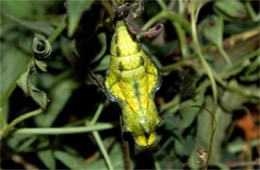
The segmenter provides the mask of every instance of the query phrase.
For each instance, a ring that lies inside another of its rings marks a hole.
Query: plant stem
[[[96,141],[97,141],[98,146],[103,156],[108,167],[108,169],[112,170],[114,169],[109,156],[104,146],[104,144],[98,132],[96,130],[92,132],[93,136],[94,136]],[[103,103],[99,104],[98,108],[94,115],[94,116],[91,121],[90,124],[93,125],[95,124],[101,114],[104,107]]]
[[[226,62],[228,65],[229,68],[231,66],[231,62],[230,58],[223,48],[221,46],[217,45],[217,48],[220,53],[224,58]]]
[[[51,43],[55,41],[56,39],[62,32],[66,27],[67,26],[66,21],[65,23],[66,17],[63,21],[56,29],[48,38],[48,41]]]
[[[196,27],[195,10],[194,0],[191,1],[192,6],[191,9],[192,9],[191,16],[192,35],[193,40],[195,48],[204,68],[205,68],[206,71],[210,80],[212,88],[214,101],[216,102],[217,100],[217,90],[215,80],[212,73],[210,68],[202,54],[198,40],[197,35]]]
[[[40,108],[36,110],[22,115],[13,120],[10,124],[8,124],[6,128],[3,131],[2,137],[0,138],[5,138],[7,135],[8,137],[8,135],[15,125],[22,121],[31,117],[39,114],[43,112],[44,111]]]
[[[71,127],[49,128],[22,128],[17,130],[12,134],[17,135],[61,135],[70,134],[83,133],[97,131],[112,129],[118,125],[111,123],[99,123],[95,125],[84,126],[80,127]]]
[[[180,101],[180,95],[176,95],[174,98],[167,103],[166,103],[160,107],[159,112],[160,113],[161,113],[166,110],[177,106],[177,105]]]
[[[195,0],[192,0],[191,3],[191,22],[192,36],[195,48],[195,49],[197,52],[202,63],[202,64],[206,71],[210,80],[211,86],[213,93],[213,99],[214,101],[212,111],[212,117],[211,122],[212,128],[211,126],[212,132],[210,137],[210,141],[209,145],[207,158],[205,164],[203,168],[206,170],[210,159],[213,145],[214,140],[214,136],[216,128],[215,118],[215,114],[217,106],[217,92],[216,83],[212,72],[210,68],[202,54],[200,48],[199,42],[197,36],[196,26],[196,22],[195,13],[198,15],[199,11],[196,13],[195,8]]]
[[[175,22],[172,22],[173,26],[174,26],[179,40],[181,53],[183,57],[183,58],[187,58],[189,54],[188,53],[187,45],[185,35],[179,23]]]
[[[123,128],[124,128],[123,126],[123,122],[122,115],[119,116],[120,120],[120,128],[122,141],[123,145],[124,153],[125,169],[128,170],[132,169],[131,168],[130,159],[129,142],[126,140],[125,140]]]
[[[142,30],[146,30],[151,27],[154,23],[163,18],[164,18],[165,13],[166,12],[162,11],[156,14],[156,15],[151,18],[143,25]]]
[[[98,108],[94,115],[94,116],[91,121],[90,124],[93,125],[95,124],[103,110],[104,106],[102,103],[100,104],[99,104]]]
[[[101,3],[104,7],[107,12],[108,12],[109,16],[111,19],[113,21],[115,17],[115,13],[112,8],[111,3],[110,5],[109,0],[102,0],[100,1]]]
[[[198,56],[197,51],[195,54],[179,61],[175,63],[164,66],[159,69],[163,72],[170,72],[177,69],[178,68],[182,66],[184,66],[188,64],[190,61],[191,63],[191,60],[196,58]],[[212,45],[213,44],[209,44],[207,45],[203,48],[201,50],[202,54],[203,53],[211,49]]]
[[[230,168],[234,168],[238,167],[236,168],[240,167],[239,168],[243,167],[252,166],[256,166],[258,165],[259,167],[260,161],[259,157],[257,160],[253,161],[245,161],[235,162],[223,163]],[[245,169],[247,169],[246,167]]]
[[[249,15],[254,22],[257,18],[257,15],[254,10],[250,2],[250,0],[247,0],[245,3],[245,5],[247,9]]]
[[[162,9],[164,11],[168,11],[168,9],[166,5],[163,1],[164,0],[156,0],[159,5]]]
[[[171,20],[172,24],[175,28],[176,32],[177,33],[180,45],[181,52],[184,58],[188,56],[188,52],[185,38],[184,33],[182,30],[181,26],[179,22],[176,18],[177,15],[172,13],[173,12],[169,11],[165,3],[161,0],[157,0],[157,2],[160,6],[162,9],[162,11],[153,17],[144,25],[142,29],[145,30],[146,30],[151,27],[154,23],[160,19],[165,18]]]
[[[110,158],[107,152],[105,146],[104,148],[104,143],[103,143],[101,138],[98,132],[96,131],[92,132],[92,133],[95,138],[95,140],[96,140],[100,150],[102,154],[103,155],[108,167],[108,169],[112,170],[114,169],[112,164],[110,160]]]
[[[176,14],[172,12],[167,10],[167,11],[162,10],[162,11],[157,14],[151,18],[146,23],[142,28],[142,30],[146,30],[151,27],[154,23],[161,19],[167,19],[173,22],[176,22],[180,24],[182,28],[183,28],[189,33],[191,33],[191,29],[189,21],[185,19],[185,18],[178,14]]]

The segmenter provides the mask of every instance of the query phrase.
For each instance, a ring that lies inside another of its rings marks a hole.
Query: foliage
[[[215,168],[222,169],[250,167],[257,166],[259,158],[259,114],[260,110],[259,99],[260,34],[259,27],[260,16],[257,1],[224,0],[144,1],[145,9],[142,15],[136,19],[136,24],[146,31],[158,22],[164,24],[164,31],[155,38],[147,38],[136,35],[143,49],[159,68],[163,76],[163,83],[155,98],[161,122],[157,130],[158,146],[140,152],[135,148],[133,139],[120,125],[120,117],[121,111],[117,105],[109,101],[104,94],[102,85],[110,58],[110,43],[114,30],[114,22],[118,17],[111,7],[125,4],[124,0],[110,1],[106,0],[98,1],[87,0],[53,1],[12,1],[2,0],[1,4],[0,61],[0,116],[1,168],[6,169],[111,169],[168,169],[180,169]]]

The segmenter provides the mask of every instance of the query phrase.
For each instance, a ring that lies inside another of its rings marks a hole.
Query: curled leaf
[[[164,29],[164,25],[160,23],[157,24],[153,27],[148,30],[149,31],[144,31],[140,32],[140,36],[141,35],[145,37],[149,37],[148,38],[154,37],[160,34]]]
[[[164,28],[163,24],[159,23],[155,25],[155,26],[151,28],[147,31],[144,31],[139,28],[136,23],[134,19],[134,17],[132,13],[130,11],[127,17],[126,22],[126,23],[128,27],[129,31],[131,31],[131,33],[135,34],[139,34],[145,37],[149,37],[150,38],[158,35],[162,32]]]
[[[139,28],[135,21],[136,18],[142,15],[142,14],[144,10],[144,2],[145,1],[141,0],[137,2],[132,4],[128,3],[123,4],[125,5],[118,6],[114,5],[113,8],[115,12],[121,15],[123,15],[124,12],[128,12],[128,14],[126,18],[126,23],[129,30],[132,34],[139,34],[143,36],[143,37],[147,37],[149,38],[154,37],[158,35],[162,32],[164,28],[163,24],[159,23],[154,26],[147,31],[144,31]]]
[[[34,65],[32,62],[28,69],[20,78],[17,82],[18,86],[27,94],[32,97],[32,98],[41,108],[45,110],[47,105],[48,100],[47,98],[47,94],[43,91],[39,90],[35,85],[33,85],[30,79],[30,74],[34,73],[33,72]]]
[[[52,49],[51,45],[47,39],[43,36],[39,34],[35,34],[35,36],[33,40],[33,44],[32,47],[34,54],[35,59],[42,61],[46,60],[50,55],[52,51]]]

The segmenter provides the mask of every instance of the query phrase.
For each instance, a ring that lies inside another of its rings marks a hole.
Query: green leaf
[[[90,8],[93,2],[93,0],[70,0],[69,3],[68,8],[69,18],[69,22],[68,35],[71,37],[74,33],[82,16],[83,13]]]
[[[107,169],[107,166],[104,160],[105,159],[100,159],[100,158],[87,163],[80,157],[70,154],[68,154],[68,152],[59,151],[55,151],[54,156],[70,169]],[[113,145],[113,147],[110,152],[109,157],[110,155],[111,160],[113,160],[113,167],[116,169],[122,169],[126,168],[124,167],[123,152],[122,148],[121,143],[117,142],[117,143]],[[129,162],[132,164],[131,166],[133,167],[133,162]]]
[[[33,144],[38,138],[38,136],[31,136],[29,137],[23,141],[19,143],[19,146],[15,149],[17,153],[18,152],[28,152],[35,151],[35,146]]]
[[[30,78],[30,73],[33,67],[33,64],[31,64],[31,65],[28,69],[20,78],[17,82],[17,85],[27,94],[32,97],[32,98],[41,108],[46,109],[47,105],[47,94],[43,91],[39,90],[36,86],[31,83]]]
[[[12,149],[12,150],[16,150],[21,144],[22,143],[32,136],[30,135],[16,135],[18,136],[14,136],[7,138],[7,142],[6,142],[8,147]]]
[[[29,1],[1,1],[1,8],[5,13],[9,13],[15,16],[20,18],[31,17],[35,11],[34,4],[33,2]]]
[[[247,142],[240,138],[238,138],[228,144],[227,147],[228,152],[232,153],[233,154],[240,153],[238,152],[243,152],[243,151],[245,147],[245,145],[247,145],[251,147],[256,147],[260,145],[260,141],[259,138],[252,140],[249,142]]]
[[[181,80],[180,89],[180,94],[181,100],[184,100],[195,96],[196,86],[197,82],[199,79],[200,78],[196,75],[195,75],[189,71],[183,71],[181,74],[182,82]]]
[[[245,74],[248,75],[256,71],[259,71],[260,63],[260,57],[257,57],[249,66]]]
[[[205,37],[211,42],[216,45],[220,47],[222,46],[223,34],[223,21],[221,17],[213,16],[212,16],[208,18],[208,24],[206,28],[205,27],[203,34],[204,32]]]
[[[215,1],[214,6],[220,13],[227,17],[232,18],[242,19],[246,17],[247,17],[247,12],[245,7],[243,3],[238,0],[217,0],[219,1]]]
[[[181,121],[179,128],[181,130],[183,130],[190,126],[194,120],[197,116],[197,115],[201,110],[200,108],[192,107],[192,106],[196,105],[197,106],[202,106],[202,105],[204,101],[204,92],[199,93],[194,99],[187,100],[186,102],[182,103],[183,107],[188,106],[188,108],[184,108],[186,109],[180,111],[181,115],[184,118]],[[189,107],[190,105],[191,107]]]
[[[97,66],[97,67],[94,68],[94,71],[103,71],[108,69],[110,60],[110,55],[107,55],[103,57],[103,58]]]
[[[223,48],[222,42],[223,40],[223,21],[222,17],[218,16],[220,17],[213,16],[209,21],[210,23],[214,22],[205,29],[204,33],[206,38],[211,42],[217,46],[218,50],[225,60],[228,65],[230,66],[231,64],[230,58],[227,54]]]
[[[184,154],[182,155],[190,156],[191,153],[193,149],[194,143],[194,136],[190,135],[186,137],[182,153]]]
[[[235,110],[241,109],[241,108],[243,104],[244,103],[249,100],[249,98],[245,96],[243,96],[237,93],[233,93],[229,92],[228,95],[229,93],[229,98],[225,100],[221,100],[221,104],[223,108],[229,112],[231,112]],[[236,80],[231,80],[229,84],[230,87],[235,87],[239,86],[239,85]],[[246,89],[246,87],[242,88],[240,89]],[[234,99],[236,100],[231,100]]]
[[[34,59],[35,66],[36,66],[40,73],[41,72],[47,72],[47,64],[45,62]]]
[[[260,79],[260,74],[256,73],[258,74],[247,75],[245,76],[241,76],[238,78],[242,81],[247,82],[254,82]]]
[[[165,127],[165,129],[169,131],[173,131],[178,128],[179,122],[174,116],[170,116],[172,117],[167,117],[167,119],[165,119],[163,123]]]
[[[17,24],[19,26],[21,26],[31,30],[38,33],[42,33],[48,35],[52,35],[50,34],[54,32],[54,28],[49,22],[45,21],[37,21],[25,19],[19,19],[22,17],[17,16],[17,17],[10,14],[5,14],[5,17],[10,20],[11,20]]]
[[[57,83],[51,90],[49,94],[50,99],[50,103],[46,112],[42,114],[35,117],[36,124],[39,126],[44,127],[50,127],[54,122],[59,114],[63,109],[67,102],[70,98],[73,93],[74,90],[78,88],[79,84],[78,82],[77,82],[73,79],[66,79],[62,81],[59,80],[59,78],[57,78],[57,81],[53,84]]]
[[[223,141],[225,137],[227,127],[229,126],[232,120],[232,114],[231,114],[234,110],[239,109],[244,102],[249,99],[245,97],[233,92],[225,91],[222,98],[221,97],[221,102],[223,106],[228,112],[223,110],[221,107],[218,107],[217,110],[215,114],[216,124],[217,125],[213,143],[213,148],[210,163],[212,164],[219,163],[221,159],[221,152],[222,154],[221,146]],[[193,167],[198,168],[198,165],[196,161],[196,152],[200,149],[208,150],[209,142],[211,134],[211,115],[205,111],[203,111],[199,114],[198,119],[198,123],[197,132],[194,149],[190,157],[188,162],[189,166],[195,168]],[[211,98],[207,98],[206,103],[206,107],[210,109],[213,102],[209,99]]]
[[[113,165],[114,169],[125,169],[124,163],[124,159],[121,159],[124,157],[122,148],[121,143],[117,142],[113,147],[109,155],[110,159],[113,161]],[[99,159],[88,163],[86,166],[86,168],[91,169],[107,169],[107,166],[104,160],[105,159]],[[132,168],[133,162],[130,162],[132,164],[131,166]]]
[[[70,59],[73,53],[77,54],[78,56],[77,51],[75,47],[75,40],[71,40],[67,39],[66,38],[61,36],[60,45],[63,56],[64,56],[68,59]]]
[[[246,21],[248,20],[241,22],[231,22],[225,23],[224,29],[224,33],[227,34],[234,35],[232,34],[237,34],[252,30],[252,29],[257,28],[260,24],[260,20],[254,21],[255,22],[251,21]]]
[[[175,139],[174,143],[174,147],[176,154],[183,156],[181,155],[183,155],[183,151],[184,147],[182,141],[181,142],[178,138],[176,139]]]
[[[38,146],[38,148],[41,150],[37,152],[37,154],[39,158],[42,162],[47,168],[52,170],[56,169],[56,164],[54,156],[52,151],[49,147],[50,143],[48,139],[49,138],[43,138],[43,140],[41,140]],[[43,148],[45,149],[42,149]]]
[[[249,66],[245,73],[245,75],[240,76],[239,79],[243,81],[250,82],[254,82],[260,79],[259,69],[260,67],[260,59],[258,56]]]
[[[4,106],[2,105],[7,101],[9,97],[12,93],[16,86],[16,81],[19,79],[23,72],[25,72],[30,60],[29,59],[25,54],[10,46],[3,44],[2,44],[0,48],[1,53],[0,62],[0,68],[1,78],[0,76],[1,81],[0,100],[0,106]]]
[[[250,60],[251,58],[257,56],[255,55],[259,54],[259,50],[253,51],[258,47],[259,37],[259,33],[255,35],[250,37],[246,37],[247,34],[251,33],[251,31],[242,34],[234,41],[232,37],[231,38],[224,41],[224,43],[229,44],[225,49],[232,62],[232,67],[226,69],[222,67],[225,66],[223,58],[222,58],[220,53],[211,53],[211,54],[214,58],[214,66],[217,72],[221,72],[227,76],[228,77],[232,75],[235,75],[244,69],[246,60]],[[243,35],[245,35],[245,38],[243,38]]]
[[[55,151],[54,154],[55,158],[62,162],[64,165],[71,169],[76,169],[74,170],[80,169],[84,169],[88,168],[87,165],[87,164],[84,160],[84,159],[78,156],[76,156],[66,153],[68,152],[59,151]]]
[[[97,35],[97,37],[100,43],[101,47],[101,48],[96,56],[92,59],[90,63],[93,63],[101,59],[105,53],[107,48],[106,35],[105,33],[101,33]]]

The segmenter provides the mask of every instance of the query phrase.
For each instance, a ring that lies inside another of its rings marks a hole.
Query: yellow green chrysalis
[[[160,73],[157,68],[141,48],[134,35],[130,34],[124,21],[122,19],[121,21],[117,21],[115,31],[111,43],[111,50],[110,48],[111,56],[110,63],[104,83],[106,94],[111,100],[117,102],[122,110],[124,125],[125,129],[131,133],[134,139],[136,144],[142,147],[148,147],[156,143],[156,128],[159,123],[159,119],[157,109],[154,100],[155,92],[159,89],[161,81]]]

